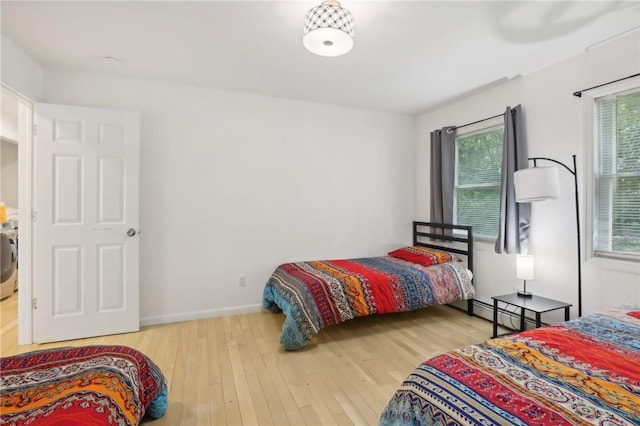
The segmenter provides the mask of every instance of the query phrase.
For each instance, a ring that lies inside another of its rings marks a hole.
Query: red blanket
[[[409,311],[437,304],[442,304],[474,298],[474,290],[466,267],[460,262],[449,262],[427,267],[393,257],[376,257],[342,260],[312,261],[282,264],[274,271],[263,292],[263,307],[273,311],[282,310],[287,317],[283,326],[280,341],[285,349],[292,350],[301,348],[324,327],[343,322],[358,316]]]

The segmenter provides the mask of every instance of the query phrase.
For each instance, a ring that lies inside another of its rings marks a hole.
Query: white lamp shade
[[[534,280],[534,260],[533,256],[527,255],[517,255],[516,260],[516,275],[518,279],[527,280]]]
[[[559,176],[557,167],[536,167],[519,170],[514,173],[514,182],[516,202],[530,202],[554,199],[558,199],[560,194],[559,187]]]
[[[305,15],[303,43],[306,49],[315,54],[322,56],[340,56],[350,51],[354,44],[353,40],[354,30],[354,19],[352,14],[347,10],[341,7],[337,1],[329,0],[324,2],[319,6],[313,8]]]

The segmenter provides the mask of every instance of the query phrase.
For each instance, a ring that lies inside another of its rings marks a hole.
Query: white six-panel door
[[[138,231],[139,209],[138,205],[139,177],[139,113],[47,104],[37,104],[35,110],[36,134],[35,138],[34,251],[34,339],[37,343],[135,331],[139,329],[139,240]]]

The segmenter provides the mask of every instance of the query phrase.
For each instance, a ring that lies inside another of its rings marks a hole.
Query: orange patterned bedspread
[[[160,370],[148,357],[136,350],[125,346],[85,346],[37,351],[0,359],[0,425],[138,425],[146,412],[154,419],[162,416],[167,406],[167,382]]]
[[[388,426],[395,425],[586,425],[619,426],[640,425],[640,305],[628,305],[556,325],[532,330],[466,347],[427,360],[410,375],[391,399],[380,420],[380,425]]]

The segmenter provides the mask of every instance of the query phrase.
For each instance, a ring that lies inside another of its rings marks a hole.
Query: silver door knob
[[[127,231],[127,235],[130,237],[132,237],[136,235],[136,230],[132,228],[131,228]]]

